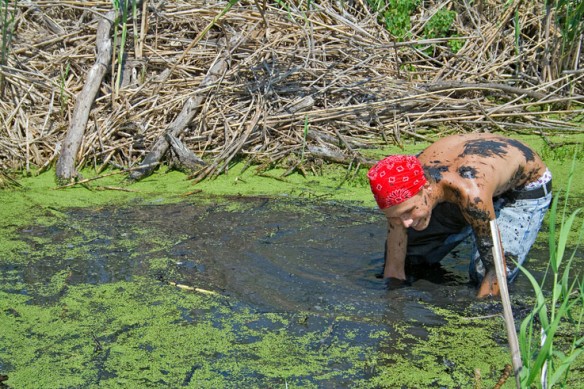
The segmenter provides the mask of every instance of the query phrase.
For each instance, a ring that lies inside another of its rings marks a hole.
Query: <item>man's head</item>
[[[427,182],[420,162],[415,156],[409,155],[393,155],[383,159],[369,170],[368,175],[372,192],[378,205],[382,210],[399,204],[416,195]]]

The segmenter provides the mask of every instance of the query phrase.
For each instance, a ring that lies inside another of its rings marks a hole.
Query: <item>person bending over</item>
[[[552,175],[540,157],[531,148],[517,140],[493,134],[462,134],[441,138],[417,155],[394,155],[384,158],[369,170],[368,175],[372,192],[379,207],[387,218],[388,226],[384,271],[384,278],[406,280],[405,264],[420,265],[437,263],[468,236],[472,236],[473,245],[469,269],[470,279],[479,285],[478,298],[500,294],[494,266],[490,221],[496,218],[506,259],[508,281],[512,282],[519,272],[514,263],[522,264],[535,240],[552,197]]]

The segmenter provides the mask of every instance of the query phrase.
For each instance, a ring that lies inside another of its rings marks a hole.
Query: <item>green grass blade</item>
[[[541,323],[544,328],[549,326],[548,319],[548,313],[544,296],[541,288],[531,273],[522,266],[519,266],[519,268],[528,279],[532,285],[536,296],[536,308],[535,308],[538,312],[538,317]]]
[[[559,193],[555,195],[552,204],[549,215],[549,238],[548,240],[550,256],[550,261],[549,263],[554,273],[557,273],[556,258],[557,253],[556,244],[556,232],[557,214],[558,204],[560,196],[561,190]]]
[[[552,387],[560,382],[561,378],[566,374],[574,361],[581,355],[584,350],[580,349],[577,349],[566,358],[563,358],[561,364],[557,367],[552,376],[549,383],[549,387]]]
[[[557,248],[556,263],[556,268],[554,269],[554,273],[557,273],[562,261],[568,241],[569,235],[577,215],[582,209],[575,210],[561,226],[559,236]]]
[[[541,308],[536,306],[528,316],[521,322],[519,334],[519,341],[520,351],[524,368],[523,368],[521,372],[522,376],[526,374],[529,370],[532,362],[531,357],[533,353],[533,339],[534,321],[535,317],[538,313]]]
[[[304,158],[305,149],[307,144],[307,138],[310,125],[309,126],[308,117],[306,114],[304,122],[303,135],[303,145],[301,153],[301,162],[303,162]]]
[[[551,359],[552,350],[555,334],[559,327],[560,321],[565,317],[566,313],[574,303],[570,303],[569,299],[565,299],[557,310],[557,314],[554,320],[546,326],[541,325],[546,334],[546,339],[539,352],[536,360],[533,365],[533,370],[530,372],[529,379],[530,383],[536,378],[546,361]]]

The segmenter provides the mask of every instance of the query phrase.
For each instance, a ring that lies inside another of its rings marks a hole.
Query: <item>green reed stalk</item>
[[[9,0],[1,0],[0,7],[0,20],[2,24],[0,30],[2,34],[0,52],[0,66],[5,66],[8,61],[10,43],[12,39],[13,33],[15,13],[16,13],[17,0],[14,0],[14,6],[12,12],[9,12],[8,8]],[[2,73],[0,73],[0,93],[3,93],[4,89],[4,78]]]
[[[551,56],[558,72],[565,70],[576,70],[582,54],[582,49],[581,44],[584,34],[584,2],[581,0],[546,0],[546,13],[550,16],[552,15],[551,11],[553,10],[553,19],[556,27],[560,32],[558,41],[550,43],[559,47],[556,55]],[[548,24],[546,28],[549,35],[551,28]],[[550,45],[549,41],[546,45]]]
[[[65,84],[69,76],[70,70],[70,64],[68,61],[64,70],[61,65],[60,82],[60,96],[59,94],[60,110],[61,116],[64,116],[68,101],[69,96],[65,90]]]
[[[558,231],[556,226],[560,212],[558,208],[560,195],[555,195],[550,212],[549,233],[550,260],[546,274],[551,271],[552,281],[551,297],[546,298],[543,289],[545,279],[539,284],[525,268],[519,267],[532,284],[536,299],[532,312],[521,322],[519,339],[523,368],[521,372],[521,387],[531,387],[539,376],[541,388],[545,388],[564,383],[567,379],[571,365],[583,351],[584,336],[582,336],[584,308],[584,278],[581,274],[571,275],[572,266],[579,244],[584,236],[584,223],[580,226],[574,248],[569,258],[566,254],[568,239],[575,226],[576,217],[584,208],[579,208],[568,215],[568,201],[575,168],[575,155],[569,177]],[[555,336],[561,327],[568,325],[575,336],[568,350],[561,350],[555,346]],[[539,320],[539,334],[536,329]],[[540,342],[536,342],[540,334]]]
[[[115,59],[117,55],[118,37],[118,23],[121,6],[120,4],[120,0],[111,0],[112,4],[112,8],[114,9],[115,13],[115,20],[113,24],[114,31],[113,35],[112,56],[112,70],[114,67]],[[112,90],[117,91],[115,86],[117,78],[112,74]]]
[[[521,27],[519,9],[520,8],[516,8],[514,15],[514,38],[516,54],[519,55],[520,51],[521,35]]]
[[[139,32],[137,23],[138,19],[137,0],[132,0],[132,15],[133,29],[134,49],[135,51],[138,47],[139,41],[138,30]]]
[[[301,162],[305,161],[304,160],[304,156],[305,150],[307,143],[307,138],[310,125],[309,124],[308,120],[308,116],[305,116],[304,126],[303,133],[303,145],[301,153]]]
[[[136,0],[112,0],[113,5],[116,12],[117,17],[115,37],[117,38],[117,27],[118,23],[121,23],[121,36],[119,44],[119,48],[117,58],[117,70],[116,74],[114,91],[116,96],[118,95],[120,86],[122,81],[125,50],[125,45],[127,40],[128,26],[128,11],[129,7],[127,2],[131,1],[135,9],[135,4]]]

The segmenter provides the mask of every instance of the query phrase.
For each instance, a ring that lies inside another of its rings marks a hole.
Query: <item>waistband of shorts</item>
[[[532,189],[513,191],[510,196],[515,200],[539,199],[546,196],[547,194],[552,192],[552,181],[551,179],[542,185]]]

